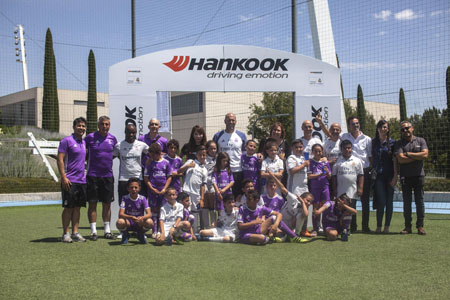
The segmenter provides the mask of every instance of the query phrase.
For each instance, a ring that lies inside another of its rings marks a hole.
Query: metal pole
[[[296,0],[292,0],[291,14],[292,16],[292,39],[291,37],[292,43],[292,51],[293,53],[297,53],[297,5]],[[296,138],[296,125],[295,127],[296,121],[296,117],[295,119],[296,113],[296,97],[295,92],[292,93],[293,113],[293,120],[294,124],[293,129],[293,137]]]
[[[25,43],[23,27],[22,25],[17,25],[17,28],[15,32],[17,34],[18,32],[19,36],[18,38],[16,34],[16,43],[15,41],[16,46],[20,43],[20,48],[21,59],[17,59],[17,61],[22,63],[23,75],[24,86],[24,90],[26,90],[29,88],[28,79],[28,75],[26,59]],[[16,48],[16,56],[18,56],[19,55],[18,50],[20,50]]]
[[[135,20],[135,0],[131,0],[131,22],[132,46],[132,58],[135,58],[136,56],[136,39]]]

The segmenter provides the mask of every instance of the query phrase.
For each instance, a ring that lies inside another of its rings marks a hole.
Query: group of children
[[[138,178],[131,178],[128,182],[128,194],[121,199],[119,218],[116,225],[122,234],[122,243],[128,243],[129,231],[135,231],[140,242],[147,243],[146,231],[153,230],[152,236],[158,245],[177,243],[178,244],[193,240],[231,242],[238,241],[250,244],[262,244],[286,241],[298,243],[310,241],[306,238],[316,235],[319,230],[321,215],[324,232],[328,240],[335,240],[340,233],[343,241],[348,239],[347,230],[352,214],[356,214],[356,210],[350,207],[351,199],[345,194],[341,195],[334,201],[330,200],[329,181],[331,177],[330,166],[322,156],[323,148],[318,144],[311,146],[312,159],[304,158],[302,140],[295,140],[292,144],[292,155],[286,159],[286,169],[288,173],[287,187],[281,182],[285,171],[285,162],[277,156],[278,148],[276,143],[268,141],[265,146],[265,158],[261,159],[256,152],[257,146],[256,141],[250,140],[245,144],[246,152],[240,157],[243,172],[242,193],[235,198],[232,192],[234,180],[230,167],[230,160],[226,152],[217,152],[217,144],[213,141],[207,142],[206,146],[200,145],[196,150],[194,159],[189,159],[183,164],[181,158],[177,156],[179,145],[175,139],[168,142],[168,153],[163,157],[159,143],[152,143],[149,148],[150,160],[146,165],[144,178],[145,186],[141,187]],[[313,220],[313,230],[310,234],[306,229],[309,205],[314,207]],[[148,200],[140,194],[141,188],[147,189]],[[201,230],[197,230],[199,218]]]

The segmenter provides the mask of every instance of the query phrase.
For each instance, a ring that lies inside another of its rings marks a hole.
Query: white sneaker
[[[78,233],[73,233],[71,237],[73,241],[78,242],[86,242],[86,239],[82,236],[81,235],[81,234],[77,232]]]
[[[62,242],[65,243],[72,243],[73,241],[69,233],[64,233],[66,234],[63,234],[62,238]]]

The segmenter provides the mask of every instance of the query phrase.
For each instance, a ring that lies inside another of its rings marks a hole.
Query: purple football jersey
[[[225,170],[221,170],[219,174],[216,172],[213,173],[213,183],[214,183],[219,187],[217,188],[222,189],[226,187],[229,183],[234,182],[233,174],[231,173],[229,174],[227,170],[223,169]],[[232,189],[231,188],[226,191],[226,194],[230,194],[232,193]]]
[[[323,174],[323,175],[315,179],[310,180],[312,189],[320,189],[324,187],[329,185],[329,182],[327,177],[324,173],[324,167],[325,165],[328,169],[330,173],[331,171],[330,166],[328,162],[318,162],[313,159],[310,159],[309,173],[316,174]]]
[[[171,168],[171,172],[178,171],[178,170],[182,165],[183,163],[181,158],[177,156],[175,158],[171,158],[169,155],[165,155],[164,157],[169,163]],[[176,189],[177,193],[181,192],[181,188],[180,177],[178,176],[174,177],[172,177],[171,185],[170,186],[174,187]]]
[[[147,134],[139,136],[138,140],[142,142],[144,142],[149,146],[155,142],[159,144],[162,152],[167,153],[167,148],[168,140],[165,138],[159,135],[159,134],[153,139],[150,138],[149,133],[147,133]],[[145,167],[146,162],[149,157],[149,155],[148,154],[144,154],[142,155],[141,164],[144,169]]]
[[[333,201],[326,201],[324,205],[329,207],[322,213],[322,220],[323,226],[324,228],[331,227],[335,228],[337,229],[339,225],[339,220],[342,213],[335,207],[335,202]]]
[[[238,221],[238,223],[247,223],[252,221],[256,219],[257,218],[262,218],[263,216],[267,216],[271,214],[272,210],[264,206],[257,207],[255,210],[251,210],[245,205],[244,205],[239,208]],[[254,225],[250,227],[245,230],[241,230],[240,232],[240,236],[242,237],[246,234],[248,233],[252,234],[253,233],[257,233],[257,231],[260,226],[259,223],[258,225]]]
[[[86,153],[86,144],[83,139],[77,140],[73,134],[70,136],[68,136],[62,139],[59,145],[58,149],[58,153],[65,153],[64,164],[66,176],[71,182],[76,183],[86,183],[85,167]]]
[[[161,191],[164,187],[167,181],[167,178],[170,176],[171,172],[171,167],[169,162],[165,159],[161,159],[160,161],[151,161],[151,163],[146,167],[145,176],[148,176],[148,178],[152,186],[158,190]]]
[[[243,179],[251,179],[253,182],[256,190],[258,190],[258,177],[260,172],[261,166],[261,164],[258,159],[256,155],[248,156],[246,154],[242,154],[244,155],[241,155],[241,160],[243,175]]]
[[[148,202],[145,196],[139,195],[138,195],[137,199],[131,199],[130,194],[123,196],[121,201],[120,208],[121,208],[125,209],[124,213],[128,215],[139,217],[140,216],[144,216],[145,214],[145,210],[149,207]]]
[[[270,209],[275,211],[280,212],[281,209],[285,202],[285,201],[281,196],[277,194],[272,198],[270,198],[267,194],[263,194],[261,197],[264,203],[264,206]]]
[[[113,153],[114,147],[117,143],[117,139],[109,133],[105,136],[99,135],[101,134],[97,131],[87,135],[85,139],[86,145],[88,152],[88,158],[87,175],[94,177],[113,177],[112,165],[113,167]]]

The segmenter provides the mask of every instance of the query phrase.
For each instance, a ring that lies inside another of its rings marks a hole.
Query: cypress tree
[[[360,129],[363,133],[364,132],[366,123],[366,112],[364,102],[363,94],[362,89],[360,85],[358,85],[357,92],[357,116],[359,120],[360,125]]]
[[[91,49],[89,53],[88,64],[88,84],[87,107],[87,133],[95,132],[97,128],[97,103],[96,80],[96,66],[94,53]]]
[[[407,117],[406,104],[404,92],[402,88],[400,88],[399,96],[399,100],[400,116],[400,120],[401,122],[407,120]]]
[[[450,66],[448,66],[446,72],[446,86],[447,106],[447,130],[448,130],[450,130]],[[450,145],[446,144],[447,149],[447,153],[446,172],[446,178],[450,180]],[[450,133],[447,131],[447,135],[448,134]]]
[[[46,34],[44,66],[43,98],[42,117],[42,128],[50,131],[59,132],[59,107],[57,91],[56,65],[53,47],[52,35],[50,30],[48,27]]]

